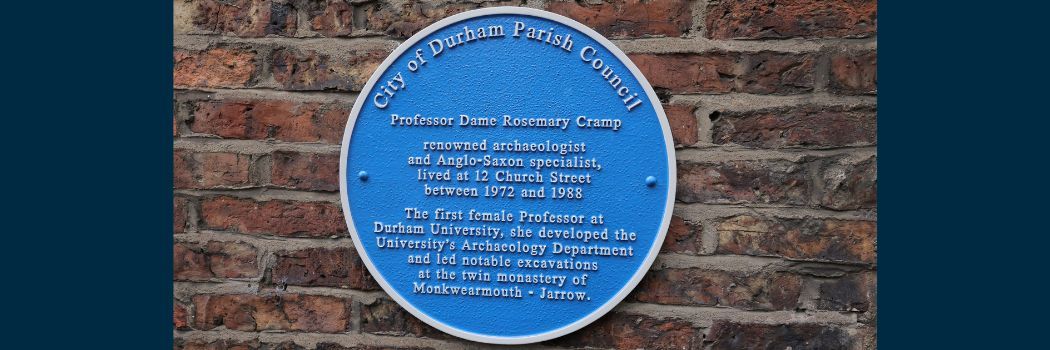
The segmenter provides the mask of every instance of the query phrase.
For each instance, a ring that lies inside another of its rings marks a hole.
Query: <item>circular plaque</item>
[[[532,343],[558,337],[583,327],[612,309],[636,286],[657,256],[669,223],[675,189],[675,160],[668,123],[655,92],[628,57],[600,34],[570,19],[544,11],[524,8],[497,7],[466,12],[441,20],[403,42],[376,70],[356,101],[343,136],[340,170],[342,205],[353,241],[367,268],[390,297],[419,319],[447,333],[470,340],[502,344]]]

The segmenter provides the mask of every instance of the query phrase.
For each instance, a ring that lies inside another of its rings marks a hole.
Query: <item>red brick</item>
[[[786,273],[770,273],[762,272],[748,273],[690,268],[688,269],[665,269],[650,271],[632,294],[633,299],[641,302],[674,305],[701,306],[726,306],[746,310],[768,311],[773,310],[794,310],[798,304],[803,280],[797,275]]]
[[[634,38],[650,36],[663,36],[678,37],[688,33],[692,24],[691,5],[689,1],[671,0],[617,0],[594,3],[561,0],[549,2],[546,10],[574,19],[610,38]]]
[[[830,161],[825,165],[821,175],[821,180],[823,187],[823,194],[821,198],[821,205],[828,208],[838,210],[850,210],[875,208],[877,200],[877,181],[876,160],[874,156],[858,162],[844,158]]]
[[[831,56],[830,77],[830,86],[831,91],[841,94],[875,94],[877,90],[876,78],[877,68],[877,55],[875,51],[867,51],[865,52],[837,52]]]
[[[196,5],[192,20],[193,25],[197,30],[212,33],[245,37],[261,37],[271,34],[283,36],[290,36],[295,33],[297,26],[297,17],[292,4],[282,1],[260,0],[192,0]]]
[[[762,94],[795,94],[813,91],[814,81],[815,58],[810,54],[799,54],[772,52],[762,52],[747,54],[713,51],[698,54],[684,53],[662,54],[631,54],[631,59],[655,88],[678,94],[717,94],[735,92]]]
[[[186,150],[176,150],[174,156],[174,182],[175,188],[190,189],[231,188],[243,188],[251,185],[249,168],[251,163],[251,157],[247,155],[228,153],[198,153]]]
[[[341,0],[320,0],[306,3],[307,8],[306,12],[309,18],[311,29],[316,32],[328,37],[336,37],[349,35],[353,32],[354,22],[353,24],[354,8],[347,1]]]
[[[673,93],[701,93],[710,94],[731,92],[734,88],[739,54],[732,54],[724,52],[710,52],[702,54],[630,54],[630,58],[640,70],[646,78],[655,88],[667,90]]]
[[[782,108],[743,112],[721,112],[712,127],[712,139],[715,144],[734,144],[758,148],[789,148],[793,147],[826,148],[853,146],[868,146],[876,144],[876,113],[873,107],[848,108],[807,105],[802,107]]]
[[[707,36],[716,39],[757,39],[805,37],[855,38],[874,36],[876,32],[876,0],[749,0],[733,1],[723,0],[714,2],[708,5],[706,19]]]
[[[187,232],[189,225],[189,210],[190,205],[188,199],[184,197],[174,197],[174,233],[178,233]]]
[[[702,226],[700,222],[695,222],[687,221],[678,216],[672,216],[666,237],[661,248],[661,252],[690,253],[697,254],[701,252],[702,248]]]
[[[717,227],[719,242],[716,252],[722,254],[732,254],[781,257],[792,259],[874,264],[876,256],[876,226],[874,222],[868,221],[808,218],[804,219],[761,217],[749,215],[741,215],[723,220]]]
[[[258,201],[222,196],[201,199],[201,219],[203,229],[230,231],[252,234],[271,234],[279,236],[302,237],[327,237],[333,235],[346,236],[348,232],[339,205],[327,202],[301,202],[282,200]]]
[[[377,299],[372,302],[361,305],[361,332],[393,336],[401,336],[410,335],[440,339],[456,339],[451,336],[424,323],[400,307],[396,302],[386,299]]]
[[[703,333],[687,321],[674,318],[660,319],[645,315],[620,312],[611,312],[593,323],[579,330],[543,344],[554,346],[578,348],[652,349],[702,349]]]
[[[275,81],[279,84],[281,89],[297,91],[316,91],[320,90],[343,91],[360,91],[371,75],[389,52],[380,50],[363,52],[352,51],[338,57],[335,57],[312,50],[301,50],[289,48],[278,48],[271,54],[271,68]]]
[[[692,145],[698,142],[698,129],[696,116],[694,114],[696,107],[691,105],[673,104],[665,104],[663,107],[669,123],[674,144],[687,145]]]
[[[188,122],[189,129],[196,133],[211,134],[226,138],[263,140],[270,139],[293,142],[313,142],[340,143],[351,108],[351,104],[333,103],[300,102],[277,100],[257,100],[234,99],[217,101],[211,100],[192,102],[191,118]]]
[[[294,251],[284,251],[276,253],[276,260],[271,272],[271,280],[276,283],[301,286],[342,287],[364,290],[379,290],[378,284],[369,273],[364,263],[353,248],[339,247],[341,248],[312,248]]]
[[[396,3],[385,1],[376,2],[362,9],[365,17],[365,26],[368,31],[383,33],[398,38],[405,38],[409,37],[425,27],[441,19],[463,12],[483,7],[502,6],[518,6],[525,5],[525,1],[520,0],[500,1],[489,1],[477,2],[469,0],[454,0],[446,2],[433,2],[413,0],[408,0],[402,3]]]
[[[222,87],[229,88],[246,87],[250,85],[257,71],[257,53],[252,49],[240,47],[216,47],[201,51],[174,50],[174,85],[178,86],[199,87]]]
[[[205,244],[181,243],[174,243],[174,280],[208,280],[214,278],[246,278],[259,276],[259,270],[257,262],[258,250],[250,244],[238,242],[226,242],[212,241]]]
[[[335,154],[324,154],[277,151],[272,154],[271,184],[282,187],[296,189],[322,191],[338,191],[339,156]]]
[[[677,199],[683,202],[690,203],[730,204],[737,203],[786,204],[806,204],[812,190],[804,165],[782,160],[750,161],[737,160],[718,163],[705,163],[679,162],[677,172]]]
[[[770,52],[761,52],[746,56],[744,63],[744,71],[737,79],[737,86],[735,91],[757,94],[794,94],[812,91],[814,86],[814,79],[815,58],[808,54],[797,54]]]
[[[824,310],[867,313],[874,305],[876,298],[876,277],[874,272],[865,272],[849,275],[821,283],[818,289],[817,309]]]
[[[189,330],[190,328],[188,324],[188,312],[185,306],[177,302],[172,305],[174,306],[173,313],[173,328],[177,330]]]
[[[852,341],[847,331],[837,327],[828,325],[801,323],[778,324],[740,323],[727,320],[716,320],[712,326],[705,342],[714,350],[729,349],[847,349],[852,347]]]
[[[351,301],[347,298],[341,298],[326,296],[293,294],[266,296],[236,294],[228,295],[199,295],[192,297],[195,308],[194,329],[209,330],[222,326],[232,330],[252,332],[274,330],[316,332],[325,333],[343,333],[348,331],[350,323],[350,307]]]

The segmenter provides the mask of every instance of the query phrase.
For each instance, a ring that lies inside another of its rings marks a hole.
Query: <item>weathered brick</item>
[[[737,71],[736,67],[740,55],[723,52],[710,52],[702,54],[633,54],[629,56],[653,87],[675,93],[701,93],[710,94],[731,92],[734,88]]]
[[[187,123],[191,131],[197,133],[210,134],[226,138],[243,139],[272,139],[293,142],[313,142],[340,143],[350,111],[351,105],[342,103],[333,103],[299,102],[280,100],[264,100],[232,99],[230,100],[207,100],[190,102],[190,118]]]
[[[276,253],[276,260],[271,272],[271,280],[276,283],[304,286],[343,287],[364,290],[379,290],[378,284],[369,273],[363,262],[354,249],[345,247],[336,248],[314,248],[292,251],[284,251]]]
[[[414,0],[408,0],[404,2],[394,2],[382,1],[376,2],[362,9],[365,19],[365,26],[368,31],[382,33],[398,38],[407,38],[429,25],[444,18],[466,11],[484,7],[503,6],[518,6],[525,5],[525,1],[520,0],[498,1],[489,1],[457,0],[435,2]]]
[[[616,39],[623,38],[635,38],[649,36],[664,36],[677,37],[688,33],[692,24],[691,5],[689,1],[671,0],[619,0],[605,1],[598,3],[560,0],[547,3],[547,10],[571,18],[584,24],[607,37]]]
[[[553,340],[543,343],[552,346],[582,348],[651,349],[702,349],[703,333],[689,322],[674,318],[660,319],[645,315],[620,312],[611,312],[593,323],[579,330]]]
[[[174,85],[179,86],[221,88],[231,88],[246,87],[251,85],[257,71],[257,53],[252,49],[244,47],[227,47],[215,47],[201,51],[194,51],[177,49],[174,53]]]
[[[746,273],[694,268],[680,269],[675,268],[650,271],[631,295],[633,299],[640,302],[675,305],[702,306],[726,306],[746,310],[793,310],[797,307],[803,281],[800,276],[788,273],[778,272],[769,273],[765,272]]]
[[[305,350],[308,349],[291,341],[287,341],[278,343],[271,343],[261,342],[257,339],[247,340],[232,340],[222,339],[210,341],[175,339],[175,350]]]
[[[876,158],[872,157],[865,160],[855,162],[845,158],[829,161],[824,167],[821,178],[823,185],[823,194],[820,203],[825,207],[837,210],[847,210],[875,208],[877,199],[877,181]]]
[[[190,207],[189,200],[184,197],[175,196],[174,199],[174,217],[173,221],[174,227],[174,233],[178,233],[187,232],[189,225],[189,213]]]
[[[271,53],[271,68],[274,79],[283,90],[304,91],[330,90],[337,91],[360,91],[371,75],[389,52],[377,50],[373,51],[352,51],[336,57],[313,50],[288,48],[278,48]]]
[[[333,235],[346,236],[348,232],[339,205],[327,202],[300,202],[283,200],[257,201],[226,196],[202,198],[200,211],[202,228],[213,230],[233,231],[252,234],[271,234],[279,236],[304,237],[327,237]]]
[[[852,38],[869,37],[875,34],[877,25],[876,16],[877,0],[743,0],[739,1],[719,0],[708,5],[706,19],[707,36],[716,39],[758,39],[804,37],[821,37]]]
[[[272,155],[271,183],[277,186],[296,189],[323,191],[338,191],[339,158],[337,154],[304,153],[285,151],[275,151]]]
[[[859,107],[853,108],[826,106],[805,105],[797,107],[768,109],[744,112],[721,112],[712,127],[712,139],[715,144],[734,144],[759,148],[789,148],[793,147],[824,148],[851,146],[867,146],[876,144],[876,115],[874,107]]]
[[[762,94],[795,94],[813,91],[815,59],[811,54],[802,54],[771,52],[761,52],[746,54],[717,51],[712,51],[698,54],[686,53],[658,54],[633,54],[629,56],[653,86],[657,89],[679,94],[717,94],[735,92]]]
[[[676,215],[671,217],[671,219],[667,234],[661,248],[661,252],[690,253],[696,254],[702,251],[702,226],[700,222],[695,222],[687,221]]]
[[[396,302],[388,299],[377,299],[370,303],[361,303],[361,331],[367,333],[396,336],[412,335],[440,339],[454,339],[453,337],[424,323],[399,306]]]
[[[858,312],[867,312],[874,305],[876,296],[876,277],[874,272],[862,272],[822,282],[818,289],[817,308],[823,310]]]
[[[295,33],[297,26],[297,17],[292,4],[285,1],[257,0],[185,0],[183,1],[195,3],[192,19],[193,28],[200,32],[239,36],[244,37],[261,37],[271,34],[283,36],[290,36]]]
[[[816,60],[811,54],[798,54],[771,52],[761,52],[747,55],[742,63],[745,71],[737,78],[737,86],[735,91],[758,94],[794,94],[812,91],[814,86],[814,71]]]
[[[698,126],[696,117],[694,114],[696,107],[692,105],[674,104],[665,104],[663,106],[671,131],[672,138],[674,144],[688,145],[692,145],[698,142]]]
[[[259,331],[276,330],[330,333],[342,333],[348,331],[350,323],[350,299],[327,296],[291,294],[268,296],[237,294],[226,294],[222,295],[199,295],[192,297],[195,308],[194,329],[209,330],[222,326],[232,330],[245,331]]]
[[[802,323],[780,324],[739,323],[728,320],[716,320],[713,324],[705,341],[713,349],[846,349],[851,348],[852,342],[847,331],[838,327],[826,325]]]
[[[841,94],[875,94],[877,90],[877,81],[876,77],[877,69],[877,55],[876,51],[867,51],[863,52],[839,52],[835,53],[831,56],[830,77],[830,82],[829,87],[831,91]]]
[[[805,167],[801,164],[781,160],[751,161],[736,160],[714,163],[679,162],[677,174],[677,200],[688,203],[729,204],[733,203],[794,204],[799,205],[806,204],[812,189],[807,177]]]
[[[354,25],[353,21],[354,11],[353,5],[344,0],[316,0],[307,2],[305,11],[309,18],[311,30],[328,37],[336,37],[350,35],[354,30]]]
[[[174,154],[174,182],[175,188],[186,189],[233,188],[247,187],[251,185],[249,168],[252,160],[249,155],[215,152],[196,152],[185,150],[176,150]]]
[[[185,306],[177,302],[173,303],[173,328],[176,330],[189,330],[190,328],[188,322],[188,312]]]
[[[874,264],[876,255],[876,224],[870,221],[806,218],[805,219],[762,217],[750,215],[741,215],[726,219],[716,227],[720,238],[716,253],[782,257],[792,259]]]
[[[257,263],[258,250],[250,244],[238,242],[226,242],[212,241],[205,244],[184,243],[180,242],[174,244],[174,280],[206,280],[214,278],[246,278],[259,276],[259,269]]]

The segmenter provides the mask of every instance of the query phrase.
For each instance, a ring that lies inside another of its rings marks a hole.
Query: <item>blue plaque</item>
[[[441,20],[405,41],[378,67],[356,101],[345,130],[340,165],[342,207],[357,250],[379,284],[398,303],[424,322],[458,337],[487,343],[519,344],[543,341],[575,331],[607,313],[636,286],[656,257],[669,224],[675,188],[675,160],[668,123],[655,92],[625,54],[598,33],[571,19],[535,9],[501,7],[470,11]]]

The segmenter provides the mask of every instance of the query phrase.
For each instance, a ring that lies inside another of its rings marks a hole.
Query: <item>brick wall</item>
[[[175,0],[174,97],[175,226],[173,326],[177,349],[354,349],[487,348],[446,335],[415,319],[388,298],[369,275],[352,246],[339,205],[337,175],[340,137],[356,94],[382,59],[402,41],[427,25],[455,13],[486,6],[517,5],[549,10],[576,19],[610,38],[631,57],[658,91],[670,120],[678,162],[678,193],[671,226],[658,259],[638,288],[611,313],[580,331],[532,347],[547,348],[874,348],[876,313],[876,4],[874,0],[512,1]]]

